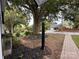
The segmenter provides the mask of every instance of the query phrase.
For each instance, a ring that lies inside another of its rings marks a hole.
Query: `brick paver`
[[[60,59],[79,59],[79,52],[78,54],[79,51],[77,47],[72,39],[70,34],[66,34],[65,37],[64,44],[63,42],[63,47]]]

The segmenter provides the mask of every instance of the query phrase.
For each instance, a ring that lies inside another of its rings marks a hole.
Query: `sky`
[[[33,23],[33,16],[34,15],[30,14],[31,20],[30,18],[29,26],[33,25],[34,21]]]

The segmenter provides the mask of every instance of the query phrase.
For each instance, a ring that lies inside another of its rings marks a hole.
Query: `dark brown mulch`
[[[33,48],[29,48],[22,46],[21,46],[16,49],[14,49],[12,54],[11,57],[5,57],[5,59],[44,59],[43,56],[47,55],[51,55],[52,54],[50,49],[46,46],[45,45],[45,50],[41,50],[41,48],[39,47],[32,49]]]
[[[10,58],[4,58],[7,59],[59,59],[61,54],[62,48],[63,43],[64,35],[50,34],[46,35],[49,37],[46,38],[45,49],[43,50],[41,50],[41,40],[37,39],[36,40],[32,40],[26,37],[22,39],[21,40],[21,45],[19,46],[16,47],[18,48],[13,48],[13,52]]]

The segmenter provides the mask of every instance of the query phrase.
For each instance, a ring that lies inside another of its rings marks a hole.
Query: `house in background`
[[[62,11],[59,11],[54,18],[54,16],[52,16],[52,23],[50,29],[51,30],[55,31],[56,30],[60,28],[63,24],[64,18]]]

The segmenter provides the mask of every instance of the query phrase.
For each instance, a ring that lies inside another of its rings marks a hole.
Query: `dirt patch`
[[[46,41],[46,46],[47,46],[51,49],[52,53],[51,58],[50,59],[60,59],[60,57],[62,49],[63,43],[64,35],[52,34],[47,34],[49,35]],[[52,57],[53,57],[54,58],[52,58]]]
[[[22,39],[21,40],[21,45],[16,48],[13,48],[13,52],[10,59],[60,59],[61,51],[62,51],[62,47],[63,43],[64,35],[52,34],[47,34],[45,46],[45,49],[43,50],[41,50],[41,39],[38,39],[36,38],[32,40],[26,37]],[[6,58],[5,57],[5,59],[6,59]]]

